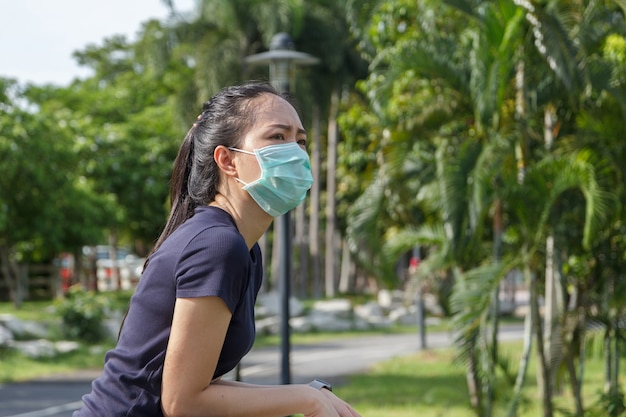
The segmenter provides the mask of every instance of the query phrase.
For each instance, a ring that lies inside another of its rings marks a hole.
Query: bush
[[[105,333],[103,329],[103,323],[106,318],[109,307],[109,302],[107,298],[100,294],[90,291],[86,291],[78,287],[72,287],[64,300],[57,304],[56,310],[63,322],[63,330],[66,337],[75,340],[79,340],[91,343],[101,342],[104,338]]]
[[[621,390],[612,393],[600,392],[598,401],[593,408],[594,414],[590,414],[593,416],[620,417],[626,417],[626,404],[624,400],[624,395]]]

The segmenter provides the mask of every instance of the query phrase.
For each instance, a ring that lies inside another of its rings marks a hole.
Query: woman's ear
[[[238,175],[233,157],[233,152],[223,145],[220,145],[215,148],[214,155],[214,159],[219,169],[227,175],[236,176]]]

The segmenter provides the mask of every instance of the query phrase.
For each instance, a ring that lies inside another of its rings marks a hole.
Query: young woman
[[[92,383],[92,391],[83,397],[83,407],[73,417],[146,416],[203,416],[279,417],[296,414],[312,417],[355,417],[360,415],[318,381],[308,385],[261,386],[221,380],[221,376],[233,369],[252,346],[255,335],[254,305],[262,278],[261,252],[257,242],[273,220],[301,203],[313,181],[306,151],[306,135],[296,110],[268,84],[252,83],[224,89],[206,103],[201,114],[184,139],[174,164],[170,194],[172,207],[167,223],[152,252],[130,305],[116,348],[106,354],[103,374]]]

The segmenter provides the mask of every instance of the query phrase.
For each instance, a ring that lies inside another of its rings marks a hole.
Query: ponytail
[[[166,238],[181,224],[192,216],[197,205],[190,197],[188,188],[189,178],[193,162],[194,152],[194,137],[196,130],[194,126],[187,134],[179,149],[179,151],[173,165],[169,196],[170,200],[170,213],[166,224],[163,230],[150,254],[151,255],[158,249]]]

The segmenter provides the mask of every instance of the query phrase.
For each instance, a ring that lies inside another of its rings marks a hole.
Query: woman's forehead
[[[257,98],[257,102],[252,104],[255,112],[255,126],[271,124],[293,125],[301,129],[301,122],[298,114],[293,106],[288,101],[281,97],[271,94],[265,94]]]

